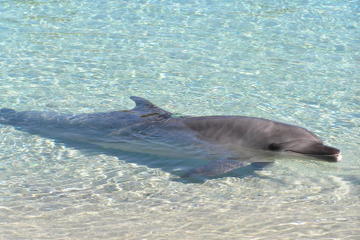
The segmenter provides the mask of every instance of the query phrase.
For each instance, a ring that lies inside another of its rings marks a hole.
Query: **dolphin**
[[[107,148],[131,152],[136,152],[178,158],[204,159],[210,161],[206,165],[194,168],[184,174],[183,177],[201,176],[210,177],[221,175],[249,164],[259,162],[263,163],[271,162],[280,157],[292,156],[307,157],[334,162],[341,160],[340,150],[336,148],[325,145],[319,137],[305,128],[266,119],[246,116],[175,116],[171,113],[158,107],[144,98],[134,96],[130,98],[137,104],[132,110],[78,114],[62,114],[54,112],[28,111],[16,111],[12,109],[4,108],[0,109],[0,123],[13,126],[19,129],[30,133],[57,139],[88,143]]]

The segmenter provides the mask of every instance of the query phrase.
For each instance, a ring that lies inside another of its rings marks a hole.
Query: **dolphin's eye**
[[[271,143],[268,147],[269,150],[274,151],[279,151],[280,149],[280,145],[275,143]]]

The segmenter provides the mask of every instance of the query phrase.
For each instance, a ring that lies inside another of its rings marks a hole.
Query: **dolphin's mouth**
[[[322,160],[324,160],[330,162],[336,162],[341,161],[342,157],[340,153],[336,154],[328,155],[314,155],[310,154],[309,156]]]
[[[342,156],[340,152],[333,154],[315,154],[303,153],[290,150],[286,150],[286,152],[289,152],[299,154],[306,156],[312,157],[318,159],[330,162],[337,162],[342,160]]]

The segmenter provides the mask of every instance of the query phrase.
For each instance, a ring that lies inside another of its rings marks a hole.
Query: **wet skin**
[[[239,116],[173,117],[171,113],[160,108],[140,97],[130,97],[136,104],[135,108],[131,110],[84,114],[62,114],[50,112],[26,111],[18,112],[14,110],[4,108],[0,110],[0,123],[14,126],[21,130],[57,139],[69,140],[94,144],[107,148],[118,149],[125,151],[146,153],[170,157],[178,157],[210,160],[207,165],[193,169],[183,176],[190,177],[195,175],[212,176],[220,175],[254,162],[271,162],[280,157],[289,155],[298,156],[304,156],[334,162],[340,160],[340,151],[336,148],[324,145],[320,138],[305,128],[260,118]]]

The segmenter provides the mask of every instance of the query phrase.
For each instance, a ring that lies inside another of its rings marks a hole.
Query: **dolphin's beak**
[[[309,155],[311,156],[318,159],[323,160],[330,162],[337,162],[342,160],[342,156],[340,152],[339,153],[330,155]]]
[[[332,147],[324,145],[323,146],[321,150],[321,152],[318,156],[318,154],[314,154],[314,157],[321,159],[326,161],[333,162],[341,161],[341,154],[339,149]]]
[[[341,161],[342,159],[341,153],[339,149],[321,144],[317,144],[307,149],[295,150],[287,150],[287,151],[312,157],[317,159],[326,161],[330,162],[334,162]]]
[[[342,160],[342,156],[341,153],[334,154],[328,155],[323,155],[311,154],[301,153],[293,151],[286,151],[289,152],[297,154],[314,158],[320,160],[322,160],[330,162],[337,162]]]

